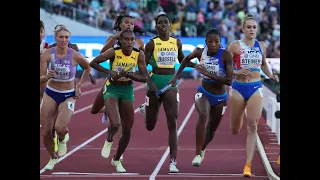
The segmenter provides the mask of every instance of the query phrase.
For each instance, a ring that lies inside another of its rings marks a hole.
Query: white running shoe
[[[58,161],[58,158],[54,159],[50,158],[50,160],[46,166],[43,168],[46,170],[53,170],[55,165]]]
[[[196,155],[192,161],[192,166],[194,166],[199,167],[202,161],[202,159],[201,155]]]
[[[66,142],[67,143],[69,139],[69,134],[68,132],[65,136],[64,140],[63,141],[59,141],[58,139],[58,156],[60,156],[60,157],[65,155],[67,152],[67,146]]]
[[[179,171],[176,166],[177,162],[176,161],[172,161],[172,159],[169,166],[169,172],[172,173],[178,173]]]
[[[116,171],[119,173],[126,173],[126,168],[125,170],[123,166],[122,165],[122,164],[120,160],[117,161],[113,159],[115,158],[112,158],[111,163],[112,165],[116,167]]]
[[[105,158],[108,158],[110,154],[111,149],[113,142],[109,142],[106,140],[103,147],[101,151],[101,156]]]

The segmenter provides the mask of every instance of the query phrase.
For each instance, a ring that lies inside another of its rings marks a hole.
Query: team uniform
[[[240,53],[235,56],[234,59],[235,69],[238,70],[242,68],[250,68],[251,72],[260,72],[262,63],[263,52],[258,41],[256,39],[254,44],[251,48],[247,45],[241,40],[239,40],[240,46]],[[235,80],[232,83],[230,90],[230,94],[232,89],[237,90],[243,97],[246,101],[258,90],[259,90],[260,95],[263,96],[263,92],[261,80],[253,82],[239,82]]]
[[[113,78],[108,78],[105,84],[103,95],[104,101],[108,98],[116,98],[120,100],[134,101],[134,88],[133,81],[129,78],[125,77],[121,77],[115,82],[111,79]],[[133,49],[130,56],[128,56],[124,55],[120,46],[114,46],[115,53],[114,57],[110,59],[110,69],[117,72],[121,72],[122,70],[127,68],[131,66],[133,66],[129,73],[135,73],[138,62],[139,54],[140,50],[136,48],[133,48]],[[104,145],[101,151],[101,153],[102,157],[107,158],[109,157],[111,148],[113,142],[111,142],[105,141]],[[105,113],[104,114],[102,118],[102,122],[104,123],[107,121],[107,117]],[[122,154],[119,161],[123,161],[123,155]],[[119,80],[121,84],[116,84]]]
[[[110,98],[111,97],[116,98],[120,100],[123,100],[134,101],[134,92],[133,81],[129,78],[125,77],[121,77],[116,81],[122,81],[121,85],[117,85],[111,78],[107,80],[105,86],[105,90],[103,93],[104,99]],[[115,54],[114,58],[110,59],[110,69],[117,72],[121,72],[122,70],[127,68],[131,66],[133,66],[133,68],[129,71],[128,72],[133,74],[136,70],[138,59],[140,49],[134,48],[133,49],[130,56],[127,56],[122,53],[122,51],[121,47],[117,46],[115,48],[114,46]]]
[[[75,78],[76,72],[76,68],[77,67],[72,64],[72,55],[74,51],[73,49],[69,48],[68,52],[66,56],[62,58],[59,58],[55,56],[55,52],[56,48],[54,46],[51,50],[51,59],[48,68],[50,70],[55,70],[57,74],[58,75],[50,79],[53,81],[62,82],[66,82],[73,81]],[[55,89],[47,85],[45,91],[57,104],[58,105],[63,102],[68,98],[73,97],[75,94],[75,89],[73,88],[69,90],[65,90],[63,91]],[[65,154],[66,150],[66,144],[69,139],[69,136],[68,132],[65,136],[64,140],[59,142],[58,145],[58,155],[61,156]],[[68,108],[73,111],[74,111],[74,103],[70,102],[69,104],[68,102]]]
[[[200,64],[209,72],[218,76],[226,77],[226,70],[225,66],[222,61],[222,55],[225,49],[224,48],[220,48],[218,52],[215,56],[208,56],[208,49],[209,48],[205,47],[202,53],[200,60]],[[195,95],[195,101],[200,98],[202,97],[202,95],[206,96],[208,100],[211,107],[227,101],[228,101],[228,96],[227,91],[221,94],[213,94],[204,89],[205,88],[201,85],[197,88],[197,92]],[[205,150],[201,150],[201,155],[198,155],[193,159],[192,164],[195,165],[197,164],[199,166],[203,160],[205,155]],[[214,80],[202,74],[201,73],[202,81],[209,83],[218,83]],[[224,114],[224,112],[226,108],[224,106],[222,114]]]
[[[163,41],[158,37],[160,36],[155,36],[157,37],[152,38],[154,45],[154,49],[151,57],[151,61],[149,63],[152,67],[153,68],[164,68],[169,69],[167,68],[175,69],[176,59],[178,59],[178,52],[177,39],[171,36],[169,38],[167,41]],[[154,84],[159,91],[161,89],[168,85],[168,83],[175,75],[176,74],[166,75],[157,74],[150,72],[149,75],[150,79]],[[146,114],[146,106],[149,106],[149,98],[147,94],[146,99],[144,104],[140,105],[139,110],[139,112],[145,116]],[[176,166],[177,162],[175,161],[171,161],[169,167],[169,171],[176,173],[180,171],[176,168]],[[170,88],[177,89],[178,89],[178,85],[176,85]],[[177,93],[177,101],[179,104],[179,93]],[[148,83],[147,85],[147,89],[149,89]]]
[[[154,68],[175,68],[176,60],[178,57],[178,52],[177,39],[173,37],[170,37],[168,41],[162,41],[158,36],[153,38],[154,46],[154,50],[151,59],[150,65]],[[150,80],[154,83],[157,88],[157,89],[161,89],[167,85],[170,80],[174,77],[174,74],[170,75],[162,75],[156,74],[151,72],[149,75],[150,76]],[[172,87],[177,89],[178,88],[177,84],[176,86]]]
[[[222,55],[225,49],[224,48],[220,48],[218,52],[215,56],[209,56],[207,55],[208,49],[209,48],[205,47],[202,53],[200,61],[200,64],[204,66],[207,71],[216,75],[219,76],[225,77],[226,75],[226,71],[225,66],[222,62]],[[200,85],[197,90],[198,91],[195,96],[195,100],[199,98],[204,94],[207,98],[210,104],[210,106],[214,106],[221,103],[228,101],[228,96],[226,91],[222,94],[213,94],[205,90],[202,85]],[[202,81],[210,83],[216,83],[216,81],[208,77],[201,74],[202,78]]]

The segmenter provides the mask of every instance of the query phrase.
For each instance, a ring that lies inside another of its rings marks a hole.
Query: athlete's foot
[[[110,154],[111,149],[113,142],[109,142],[106,140],[103,147],[101,151],[101,156],[104,158],[108,158]]]
[[[199,167],[202,161],[202,159],[201,155],[196,155],[192,161],[192,166]]]
[[[115,158],[112,158],[111,163],[112,165],[116,167],[116,171],[119,173],[126,173],[126,168],[125,170],[123,166],[122,165],[122,164],[120,160],[117,161],[113,159]]]
[[[169,172],[172,173],[178,173],[179,171],[176,166],[177,163],[176,160],[171,160],[170,163],[169,168]]]
[[[108,119],[108,115],[107,117],[106,113],[103,113],[102,119],[101,120],[102,124],[106,124],[106,123]]]
[[[54,144],[54,152],[57,152],[58,150],[58,140],[57,135],[55,132],[55,137],[53,138]]]
[[[251,170],[251,166],[248,164],[246,164],[244,168],[243,176],[246,177],[251,177],[252,175]]]
[[[68,132],[65,136],[64,140],[58,142],[58,154],[60,157],[65,155],[67,152],[67,143],[69,139],[69,135]]]
[[[53,170],[55,165],[58,161],[58,158],[53,158],[55,159],[51,158],[50,159],[48,163],[44,168],[46,170]]]

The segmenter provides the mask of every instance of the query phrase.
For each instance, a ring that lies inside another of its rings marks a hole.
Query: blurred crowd
[[[170,18],[172,23],[172,27],[171,31],[174,36],[204,36],[208,28],[215,27],[219,29],[222,36],[226,37],[228,45],[235,40],[242,38],[243,34],[241,31],[243,19],[246,13],[253,13],[259,24],[259,27],[257,39],[265,41],[267,45],[268,57],[280,58],[280,0],[50,0],[53,5],[50,9],[53,13],[60,14],[99,28],[111,30],[114,20],[119,13],[129,14],[135,18],[135,24],[149,32],[156,33],[154,28],[155,24],[154,18],[160,13],[166,13]]]

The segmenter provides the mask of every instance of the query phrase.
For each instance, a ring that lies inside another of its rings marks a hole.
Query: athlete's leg
[[[131,135],[131,130],[133,125],[134,119],[134,109],[132,101],[125,100],[121,100],[119,103],[119,107],[121,120],[122,128],[122,135],[119,141],[119,146],[116,154],[114,158],[114,160],[119,160],[120,157],[124,152],[129,143]]]
[[[104,82],[103,86],[98,93],[94,101],[91,111],[92,114],[96,114],[100,112],[104,112],[105,111],[101,111],[104,106],[104,102],[103,93],[105,90],[105,84]]]
[[[53,139],[52,130],[54,127],[54,123],[56,119],[58,110],[57,109],[57,105],[55,101],[49,96],[45,93],[44,93],[42,101],[42,106],[40,110],[40,120],[42,132],[43,140],[43,142],[48,152],[50,157],[50,161],[49,162],[45,168],[47,170],[52,170],[54,166],[57,161],[57,155],[55,154],[54,147],[54,143]]]
[[[163,104],[166,115],[167,121],[167,125],[169,132],[169,139],[170,155],[171,159],[169,169],[170,172],[174,172],[175,173],[179,171],[176,167],[177,148],[178,144],[177,125],[178,110],[179,102],[180,100],[176,97],[179,97],[177,88],[173,88],[166,91],[163,95]]]
[[[113,142],[113,138],[116,133],[118,132],[121,122],[121,120],[119,110],[119,104],[118,106],[119,101],[118,98],[113,97],[109,97],[105,99],[105,111],[110,120],[110,125],[108,130],[108,134],[107,141],[109,142]]]
[[[158,99],[155,95],[151,94],[148,90],[146,97],[145,108],[146,112],[145,117],[146,128],[148,131],[152,131],[155,127],[157,122],[159,111],[161,105],[162,99],[162,97],[161,97]]]
[[[68,129],[67,127],[71,119],[74,112],[75,105],[76,99],[72,98],[74,97],[69,97],[71,98],[68,98],[64,101],[59,104],[58,109],[58,115],[55,124],[55,129],[58,136],[58,155],[61,156],[65,155],[67,152],[67,147],[66,143],[68,142],[69,138]]]
[[[205,140],[203,145],[202,150],[205,150],[207,146],[211,141],[214,138],[216,130],[219,126],[222,118],[224,114],[227,107],[227,102],[225,102],[211,107],[210,112],[209,120],[207,124],[206,131]]]
[[[230,110],[230,123],[232,134],[234,134],[235,135],[239,133],[241,129],[243,124],[243,120],[245,108],[246,106],[246,102],[242,95],[236,90],[232,88],[230,88],[230,90],[229,97],[230,97],[228,102]]]
[[[262,95],[262,90],[257,90],[249,99],[247,103],[247,112],[246,116],[247,122],[247,133],[246,148],[247,156],[246,165],[250,167],[254,154],[256,145],[257,137],[257,132],[258,122],[261,116],[263,106],[262,103],[263,100]],[[251,173],[248,169],[247,172],[243,172],[245,176],[251,176]]]
[[[197,92],[194,97],[195,102],[195,106],[199,116],[198,115],[198,119],[196,127],[196,155],[194,159],[192,161],[192,165],[197,167],[200,166],[201,162],[203,159],[202,147],[203,147],[205,136],[206,123],[209,117],[210,109],[210,104],[207,97],[202,93],[201,92]]]
[[[210,104],[206,96],[201,93],[202,92],[197,92],[195,95],[195,106],[199,116],[198,119],[196,127],[196,155],[200,155],[201,153],[204,142],[205,132],[206,127],[206,123],[209,118],[210,108]]]

